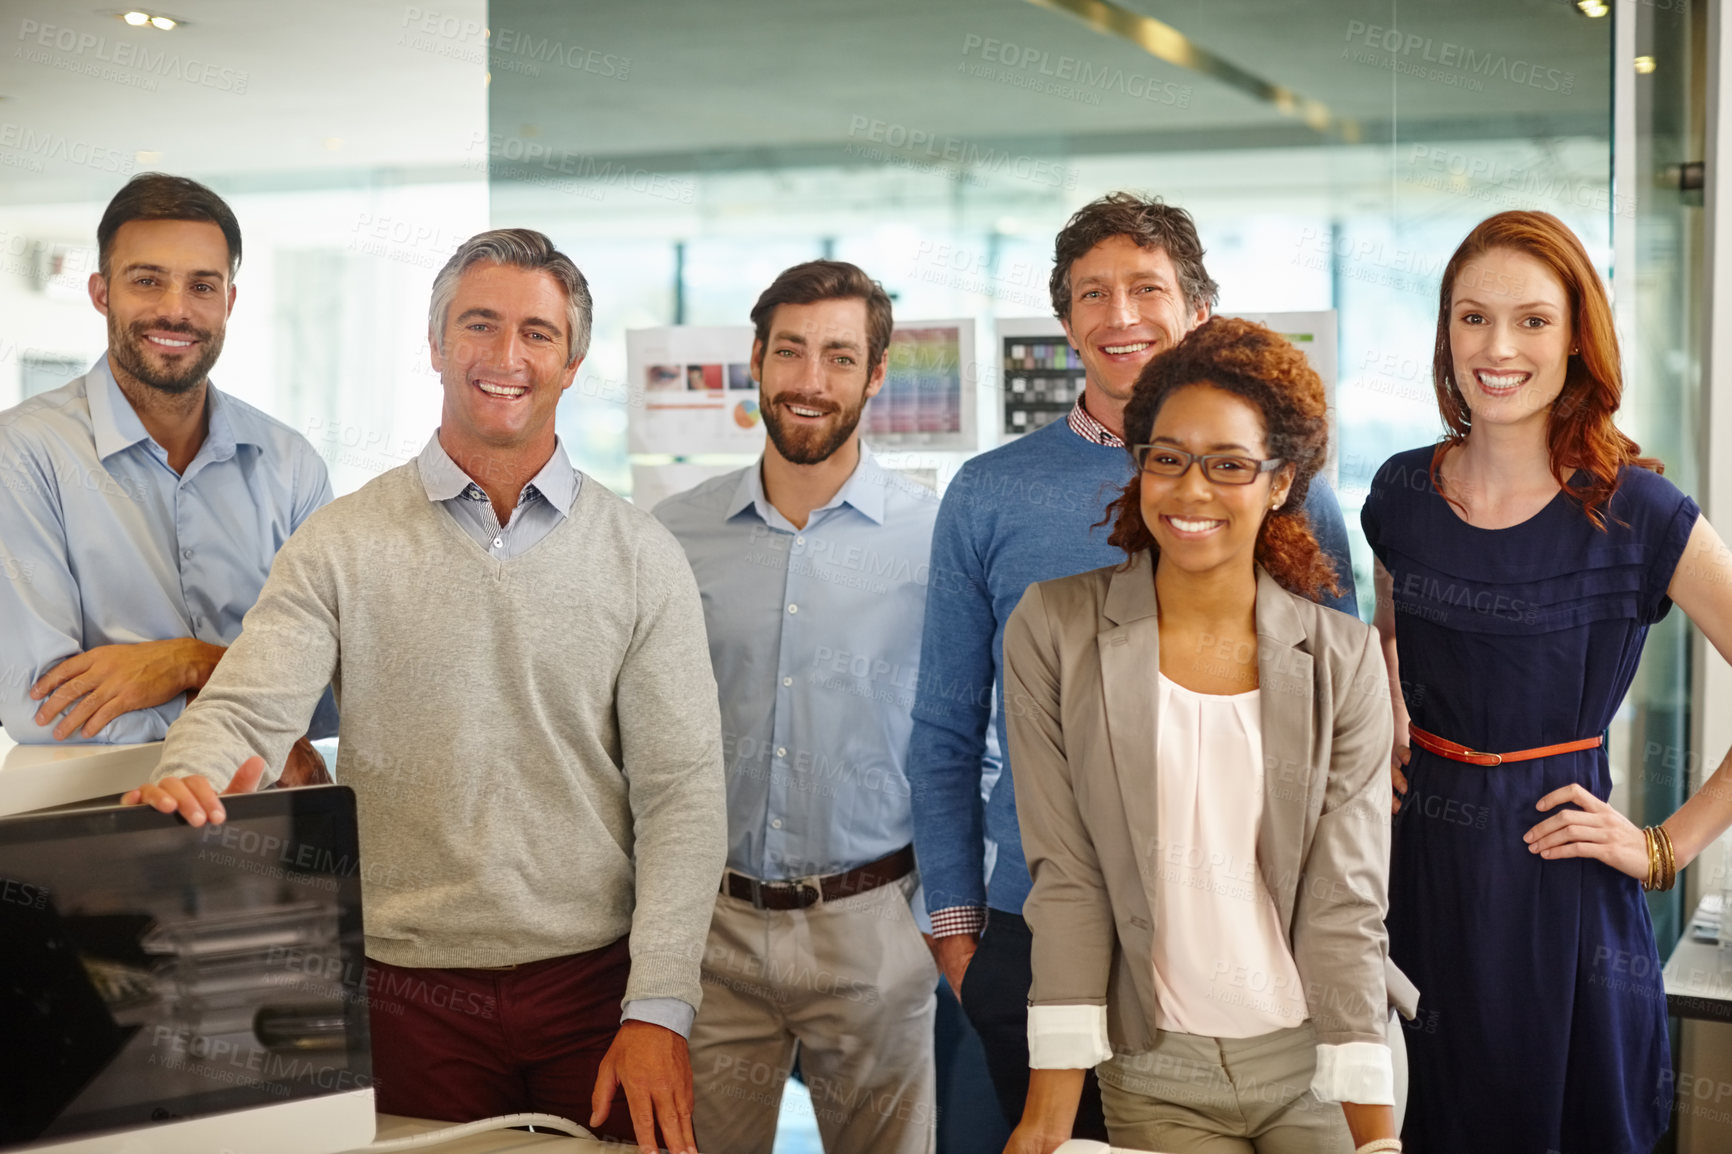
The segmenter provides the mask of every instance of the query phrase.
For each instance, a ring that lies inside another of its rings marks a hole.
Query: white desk
[[[47,745],[19,745],[0,730],[0,816],[118,794],[143,784],[158,762],[161,743],[122,745],[59,743]]]
[[[1685,932],[1664,966],[1663,977],[1669,1012],[1674,1017],[1725,1022],[1732,1022],[1732,968],[1721,970],[1718,944],[1696,941]]]
[[[448,1142],[435,1143],[412,1149],[430,1154],[513,1154],[522,1150],[539,1154],[595,1154],[606,1149],[618,1150],[625,1149],[616,1144],[609,1148],[594,1138],[574,1138],[547,1133],[532,1133],[516,1130],[497,1130]],[[407,1137],[452,1125],[448,1123],[379,1114],[375,1141]],[[363,1149],[351,1154],[365,1154]]]

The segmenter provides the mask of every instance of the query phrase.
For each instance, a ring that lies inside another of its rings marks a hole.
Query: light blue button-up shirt
[[[442,505],[469,537],[496,559],[507,560],[520,555],[542,539],[568,515],[581,487],[582,476],[573,468],[557,437],[551,458],[524,487],[505,527],[500,526],[487,495],[451,458],[439,442],[437,429],[417,459],[420,477],[428,498]]]
[[[417,459],[421,482],[429,500],[439,504],[476,544],[500,561],[516,557],[546,537],[570,512],[585,478],[571,464],[558,438],[549,460],[524,487],[505,526],[500,526],[486,493],[452,459],[439,442],[437,429]],[[649,998],[629,1000],[622,1008],[622,1019],[643,1021],[667,1028],[689,1038],[696,1008],[677,998]]]
[[[0,414],[0,584],[0,723],[19,744],[51,742],[53,725],[37,727],[28,688],[60,661],[96,646],[191,637],[226,648],[240,634],[243,616],[256,600],[277,550],[293,531],[332,496],[325,465],[304,437],[252,407],[209,387],[207,438],[183,473],[177,476],[116,383],[105,355],[87,375]],[[122,714],[96,735],[97,743],[160,741],[185,705],[184,695],[162,705]],[[313,737],[334,735],[336,716],[328,693],[313,718]]]
[[[843,488],[798,530],[766,499],[760,464],[709,481],[659,504],[654,513],[681,541],[699,584],[720,698],[729,823],[729,868],[760,879],[777,880],[843,873],[912,843],[911,793],[904,770],[918,670],[931,539],[940,500],[930,489],[882,468],[862,445],[860,463]]]

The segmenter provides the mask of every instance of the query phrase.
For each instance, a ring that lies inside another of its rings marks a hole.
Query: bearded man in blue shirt
[[[702,1148],[739,1154],[770,1154],[782,1089],[797,1052],[827,1154],[923,1154],[935,1148],[934,1028],[936,968],[910,906],[916,890],[908,783],[904,771],[926,594],[927,561],[939,499],[929,489],[884,469],[859,438],[863,406],[884,384],[892,322],[890,298],[861,269],[845,262],[813,261],[785,270],[755,303],[752,358],[768,439],[761,462],[661,502],[654,513],[678,538],[697,577],[721,706],[730,848],[703,960],[704,1000],[693,1027],[694,1129]]]
[[[148,172],[134,177],[109,203],[98,227],[99,271],[89,278],[90,301],[107,319],[109,350],[85,376],[0,414],[0,552],[9,580],[0,583],[0,635],[8,641],[0,681],[0,724],[20,744],[73,740],[119,743],[159,741],[235,639],[283,541],[332,495],[325,466],[304,436],[211,385],[208,375],[221,353],[242,250],[238,223],[230,207],[210,189],[186,178]],[[283,785],[325,779],[324,762],[305,737],[289,753]],[[335,712],[328,692],[309,732],[313,737],[335,734]]]

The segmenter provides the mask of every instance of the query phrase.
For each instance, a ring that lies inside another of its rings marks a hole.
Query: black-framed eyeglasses
[[[1141,472],[1165,478],[1181,478],[1195,462],[1200,464],[1204,477],[1214,483],[1230,485],[1249,485],[1261,474],[1278,469],[1287,462],[1280,458],[1259,459],[1235,454],[1192,454],[1170,446],[1142,444],[1133,447],[1133,459]]]

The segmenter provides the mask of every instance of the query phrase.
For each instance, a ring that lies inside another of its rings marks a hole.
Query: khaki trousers
[[[1191,1154],[1350,1154],[1354,1147],[1340,1104],[1316,1100],[1309,1087],[1315,1068],[1315,1036],[1309,1023],[1248,1039],[1221,1039],[1161,1031],[1153,1049],[1140,1054],[1117,1056],[1097,1067],[1108,1131],[1114,1149]]]
[[[933,1050],[937,969],[908,907],[917,880],[912,876],[861,894],[795,911],[762,911],[741,900],[718,894],[702,968],[703,998],[690,1039],[695,1092],[694,1131],[703,1154],[771,1154],[783,1086],[793,1067],[796,1046],[826,1154],[931,1154],[935,1147],[936,1085]]]

